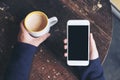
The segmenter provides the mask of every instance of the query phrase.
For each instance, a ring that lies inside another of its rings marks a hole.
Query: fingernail
[[[93,34],[91,32],[90,36],[91,34],[91,38],[93,38]]]
[[[64,53],[64,57],[67,57],[67,53]]]
[[[67,39],[64,39],[64,43],[67,43]]]
[[[64,49],[67,49],[67,45],[66,46],[65,44]]]

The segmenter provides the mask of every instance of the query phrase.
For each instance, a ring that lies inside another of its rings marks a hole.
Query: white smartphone
[[[67,53],[68,53],[67,60],[67,64],[70,66],[87,66],[89,63],[89,38],[90,34],[89,36],[90,32],[90,22],[87,20],[69,20],[67,23],[67,37],[68,41],[67,48],[68,46]]]

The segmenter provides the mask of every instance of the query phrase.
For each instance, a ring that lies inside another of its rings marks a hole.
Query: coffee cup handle
[[[52,17],[48,19],[49,21],[49,25],[50,27],[56,24],[58,21],[57,17]]]

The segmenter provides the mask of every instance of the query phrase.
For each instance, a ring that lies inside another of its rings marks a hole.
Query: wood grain
[[[9,62],[12,51],[14,47],[13,44],[16,44],[17,40],[17,35],[19,31],[19,24],[22,19],[30,12],[35,10],[39,10],[44,12],[49,16],[47,17],[57,16],[59,21],[55,26],[51,27],[51,32],[50,30],[51,35],[38,49],[38,50],[34,56],[32,67],[30,75],[30,80],[79,80],[79,73],[75,67],[70,67],[66,65],[66,58],[63,57],[65,51],[62,46],[64,46],[63,41],[66,37],[66,24],[67,20],[72,19],[86,19],[90,20],[91,24],[91,31],[94,35],[101,60],[103,61],[105,58],[111,41],[112,27],[111,13],[109,1],[103,0],[100,1],[101,5],[102,3],[102,8],[99,9],[99,8],[95,6],[98,4],[98,0],[18,0],[0,0],[3,2],[1,3],[0,4],[0,10],[2,6],[6,6],[5,10],[1,10],[0,11],[0,31],[1,29],[0,36],[1,40],[0,41],[0,75],[1,73],[0,79],[3,80],[3,76],[5,72],[7,65]],[[3,5],[3,3],[7,5],[8,6]]]
[[[76,15],[80,15],[78,16],[84,19],[88,19],[91,23],[91,31],[93,34],[95,38],[95,39],[98,49],[101,60],[103,62],[107,54],[108,49],[111,42],[112,28],[111,10],[109,1],[101,0],[91,0],[93,1],[89,0],[59,0],[64,4],[72,11],[76,13]],[[101,8],[97,5],[102,5],[102,7]]]

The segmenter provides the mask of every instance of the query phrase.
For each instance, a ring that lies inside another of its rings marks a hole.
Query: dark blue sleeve
[[[5,75],[5,80],[29,80],[29,75],[32,62],[33,56],[34,55],[37,48],[38,47],[33,46],[29,44],[18,42],[19,43],[15,46],[14,50],[10,63],[10,65],[9,65]]]
[[[81,79],[79,80],[105,80],[103,72],[103,69],[101,65],[100,60],[99,58],[98,58],[94,60],[90,60],[90,62],[89,66],[83,67],[78,67],[80,73],[80,77]]]

